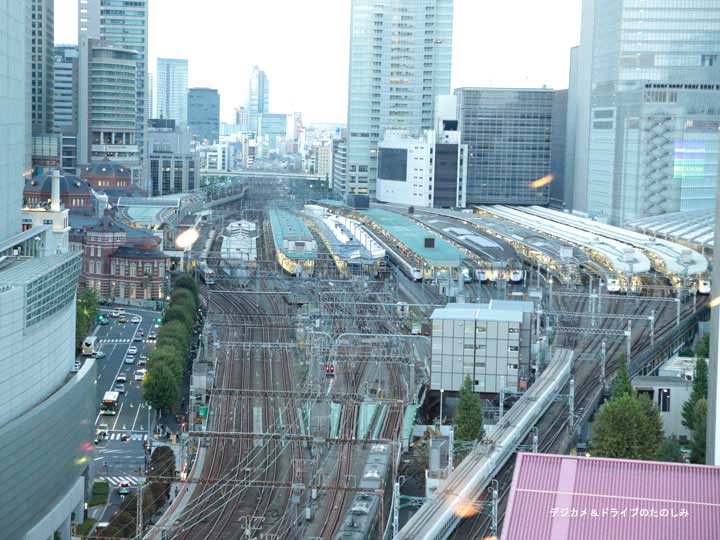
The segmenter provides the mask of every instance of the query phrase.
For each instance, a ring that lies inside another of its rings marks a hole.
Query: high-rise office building
[[[32,97],[31,108],[32,132],[36,134],[48,133],[52,130],[53,98],[54,44],[54,0],[31,0],[31,71],[32,75],[31,90]]]
[[[157,58],[157,70],[154,76],[157,84],[154,98],[156,102],[156,113],[155,118],[175,120],[177,125],[187,125],[188,87],[188,61],[184,59]]]
[[[79,519],[83,516],[85,500],[93,481],[93,423],[95,416],[95,364],[88,358],[77,374],[71,374],[75,357],[75,299],[81,254],[68,252],[68,212],[60,207],[58,175],[53,180],[53,196],[49,206],[38,211],[21,211],[26,135],[32,128],[28,106],[32,95],[28,90],[30,55],[30,0],[13,0],[0,3],[0,82],[3,91],[0,100],[0,290],[0,342],[7,345],[0,348],[0,448],[0,457],[4,465],[0,473],[0,526],[3,538],[8,540],[57,538],[70,540],[72,515]],[[51,441],[49,447],[37,441]]]
[[[247,108],[242,106],[235,109],[234,120],[234,124],[240,131],[247,132],[249,125],[249,116]]]
[[[55,47],[54,58],[53,103],[53,131],[58,132],[66,128],[74,132],[77,128],[77,114],[78,64],[79,54],[78,47],[74,45],[59,45]]]
[[[685,0],[673,10],[666,0],[617,0],[612,2],[584,0],[580,44],[571,67],[571,107],[578,110],[574,163],[575,207],[617,224],[636,218],[677,211],[713,208],[718,170],[718,131],[720,116],[720,4],[703,0]]]
[[[136,140],[142,153],[144,147],[145,131],[147,123],[147,94],[148,86],[147,82],[148,60],[148,0],[120,0],[116,1],[100,0],[79,0],[79,44],[83,37],[102,40],[132,51],[136,53],[137,61],[136,75],[137,79],[136,91]],[[139,176],[134,179],[139,181]]]
[[[199,142],[206,140],[211,143],[219,140],[220,116],[220,97],[217,89],[205,88],[191,88],[188,93],[188,124],[193,135]]]
[[[78,150],[78,159],[81,165],[110,159],[136,171],[140,170],[141,143],[138,136],[137,123],[137,71],[139,63],[138,53],[108,42],[82,37],[80,45],[79,74]]]
[[[467,203],[488,204],[535,204],[546,205],[549,201],[549,185],[535,187],[530,183],[551,174],[551,133],[554,90],[544,89],[460,88],[455,91],[458,101],[459,129],[462,135],[462,143],[468,146]]]
[[[710,355],[708,366],[708,402],[706,454],[706,461],[708,465],[720,466],[720,305],[715,305],[711,310]],[[720,220],[717,215],[720,208],[720,177],[718,183],[716,196],[715,227],[714,237],[715,241],[714,249],[712,285],[712,298],[716,299],[720,297],[720,248],[716,242],[720,237]]]
[[[416,134],[433,127],[435,96],[450,94],[453,16],[453,0],[352,0],[351,11],[347,158],[347,179],[336,184],[335,189],[343,188],[342,195],[356,194],[374,196],[377,173],[377,146],[386,129],[403,129]]]
[[[156,108],[155,85],[155,77],[153,73],[148,73],[147,84],[147,98],[146,103],[147,119],[156,118]]]
[[[570,208],[572,200],[572,188],[570,183],[566,181],[565,173],[566,165],[567,124],[568,90],[558,90],[553,93],[553,99],[551,117],[551,165],[550,170],[554,177],[549,187],[550,205],[556,208]]]
[[[146,154],[146,172],[145,187],[152,196],[168,195],[173,193],[192,192],[197,188],[198,158],[196,153],[191,150],[191,135],[187,125],[176,125],[175,120],[161,119],[150,119],[147,139],[148,148]]]
[[[248,109],[249,125],[250,132],[258,133],[258,123],[259,115],[263,113],[269,113],[269,81],[264,71],[260,70],[258,66],[254,66],[252,72],[249,83],[248,102],[247,111]]]

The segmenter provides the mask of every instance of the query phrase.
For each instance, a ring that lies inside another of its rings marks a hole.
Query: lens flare
[[[175,242],[177,247],[181,249],[186,249],[190,247],[198,240],[199,236],[199,231],[194,228],[190,228],[182,233],[177,237]]]
[[[529,187],[532,189],[538,189],[547,185],[551,183],[554,179],[554,174],[550,174],[538,179],[530,182]]]
[[[714,308],[720,305],[720,296],[718,296],[710,301],[709,304],[710,308]]]
[[[468,518],[478,514],[478,510],[477,506],[467,499],[460,499],[453,505],[453,511],[455,515],[461,518]]]

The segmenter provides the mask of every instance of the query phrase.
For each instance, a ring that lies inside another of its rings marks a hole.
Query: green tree
[[[659,416],[659,412],[648,398],[644,396],[637,398],[629,394],[624,394],[618,397],[613,397],[602,406],[597,415],[592,427],[592,435],[591,446],[593,455],[616,458],[652,460],[656,457],[659,445],[663,438],[662,424]]]
[[[164,320],[165,322],[180,321],[186,328],[188,332],[192,330],[193,322],[193,314],[185,307],[177,305],[173,305],[165,311]]]
[[[676,437],[666,437],[658,450],[657,457],[657,461],[681,463],[685,461],[684,460],[680,444]]]
[[[197,302],[191,291],[187,289],[183,288],[177,288],[173,290],[171,297],[171,305],[179,304],[184,305],[190,306],[190,308],[194,310],[197,309]]]
[[[151,372],[161,365],[167,367],[170,371],[178,384],[181,380],[184,367],[184,363],[183,358],[176,349],[169,347],[165,347],[161,348],[158,348],[149,355],[148,362],[148,371]]]
[[[196,305],[199,299],[198,294],[198,287],[196,282],[191,275],[186,273],[180,276],[175,280],[174,285],[175,289],[180,288],[189,290],[192,294],[195,299]]]
[[[689,429],[694,431],[693,421],[695,414],[695,407],[698,401],[702,399],[707,399],[708,389],[708,366],[706,358],[698,355],[696,362],[694,378],[692,386],[691,394],[687,401],[683,404],[682,413],[682,424]]]
[[[693,427],[693,436],[691,446],[691,455],[690,459],[692,463],[701,464],[705,464],[706,452],[707,411],[707,400],[701,397],[696,403],[694,409],[694,415],[692,423]]]
[[[179,395],[179,390],[176,377],[168,366],[162,363],[153,366],[149,369],[143,382],[143,398],[154,408],[159,411],[163,411],[168,409],[177,402]]]
[[[479,395],[473,391],[473,385],[470,377],[466,376],[459,393],[459,398],[457,404],[457,409],[454,421],[455,437],[457,440],[468,441],[476,440],[482,438],[484,431],[481,399]]]
[[[99,304],[97,295],[94,289],[88,287],[82,294],[78,295],[76,302],[76,349],[79,350],[83,341],[89,334],[97,320],[99,309]]]
[[[618,362],[618,367],[615,379],[612,385],[612,397],[616,398],[626,394],[634,396],[635,392],[632,386],[628,371],[626,359],[624,355],[620,355]]]

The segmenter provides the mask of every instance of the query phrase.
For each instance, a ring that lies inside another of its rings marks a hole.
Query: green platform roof
[[[413,220],[396,213],[377,208],[372,208],[368,210],[362,210],[357,212],[368,217],[389,234],[397,239],[411,250],[419,257],[425,260],[430,267],[458,267],[464,257],[460,251],[434,233],[422,228]],[[431,237],[435,239],[435,248],[425,248],[425,239]]]
[[[272,232],[276,246],[279,246],[288,258],[296,260],[300,260],[315,259],[317,255],[316,250],[298,253],[290,252],[285,249],[285,241],[296,242],[314,242],[314,237],[303,221],[296,216],[288,212],[282,210],[270,209],[269,214],[271,224]]]

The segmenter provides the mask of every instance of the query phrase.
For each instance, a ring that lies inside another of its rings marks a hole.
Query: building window
[[[658,391],[658,404],[661,412],[670,412],[670,388],[660,388]]]
[[[129,271],[130,277],[136,277],[136,266],[134,262],[130,262],[132,263],[129,263]]]

